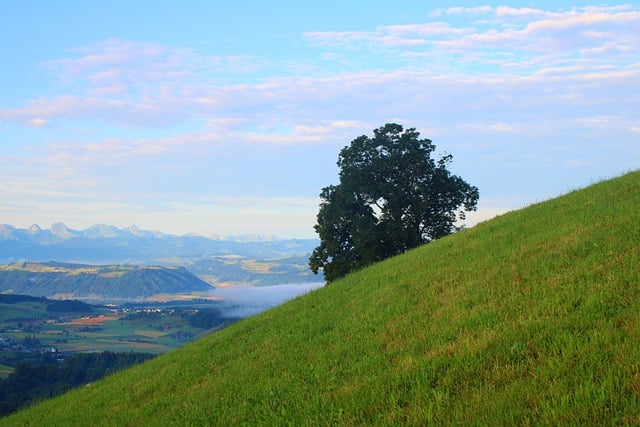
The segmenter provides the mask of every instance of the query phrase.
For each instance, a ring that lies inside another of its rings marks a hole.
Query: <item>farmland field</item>
[[[116,308],[86,305],[86,312],[51,312],[46,309],[51,300],[34,298],[23,301],[0,303],[0,378],[8,375],[19,361],[27,361],[44,351],[63,356],[78,352],[98,352],[102,351],[123,352],[140,352],[158,354],[172,350],[227,324],[234,320],[225,318],[211,305],[203,305],[197,308],[183,306],[179,307],[165,307],[162,303],[155,306]],[[209,324],[194,326],[190,323],[190,317],[203,310],[214,313],[214,317]]]

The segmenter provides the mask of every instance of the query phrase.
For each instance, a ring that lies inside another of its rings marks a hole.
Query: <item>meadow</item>
[[[501,216],[370,267],[137,366],[0,420],[0,425],[296,425],[640,425],[640,172],[633,172]]]

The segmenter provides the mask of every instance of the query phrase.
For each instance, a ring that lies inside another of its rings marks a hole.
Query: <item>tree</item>
[[[429,139],[420,139],[420,134],[414,128],[404,129],[400,124],[391,123],[374,130],[373,138],[364,135],[357,138],[340,151],[337,164],[339,168],[339,184],[323,188],[320,195],[322,199],[314,228],[320,239],[320,244],[313,252],[309,260],[310,269],[317,274],[321,269],[327,281],[331,282],[353,271],[449,234],[458,229],[455,224],[457,220],[465,218],[465,212],[475,210],[479,196],[478,189],[464,181],[461,177],[451,174],[447,167],[452,161],[452,156],[447,154],[436,161],[430,157],[436,148]]]

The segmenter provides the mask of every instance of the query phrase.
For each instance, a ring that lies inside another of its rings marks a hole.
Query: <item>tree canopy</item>
[[[374,130],[373,138],[364,135],[355,139],[338,154],[339,184],[323,188],[320,195],[322,199],[314,228],[322,242],[312,253],[309,264],[314,273],[322,270],[326,280],[330,282],[358,269],[457,231],[456,222],[465,218],[465,212],[475,210],[479,196],[478,188],[470,185],[460,177],[452,174],[446,167],[452,162],[452,155],[446,154],[437,160],[431,158],[436,146],[428,139],[420,139],[420,133],[413,128],[404,130],[400,124],[391,123]]]

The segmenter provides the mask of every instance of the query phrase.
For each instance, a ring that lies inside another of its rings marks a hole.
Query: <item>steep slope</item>
[[[441,425],[640,424],[640,172],[635,172],[497,218],[376,265],[139,366],[0,421],[2,425],[360,425],[385,424]]]

